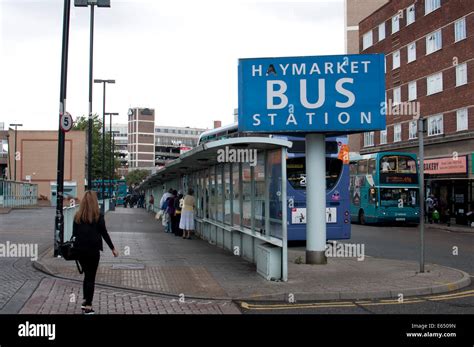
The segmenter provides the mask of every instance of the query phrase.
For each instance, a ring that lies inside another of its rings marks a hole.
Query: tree
[[[111,165],[111,138],[109,132],[106,132],[105,137],[105,175],[102,177],[102,163],[104,160],[102,157],[102,122],[97,114],[93,114],[92,143],[92,176],[93,180],[101,179],[103,177],[106,179],[110,179]],[[88,131],[88,117],[84,116],[80,116],[75,122],[73,130],[79,130]],[[120,163],[117,152],[115,152],[115,169],[120,168]],[[115,171],[113,179],[119,179]]]
[[[129,187],[138,185],[150,174],[150,170],[140,169],[135,169],[137,170],[129,171],[126,177],[126,182]]]

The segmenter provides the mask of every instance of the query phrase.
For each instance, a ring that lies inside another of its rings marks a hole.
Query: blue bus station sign
[[[256,132],[287,133],[293,132],[348,133],[362,132],[385,129],[385,88],[384,57],[380,54],[370,54],[366,55],[349,55],[298,57],[239,59],[239,85],[238,122],[240,131]]]

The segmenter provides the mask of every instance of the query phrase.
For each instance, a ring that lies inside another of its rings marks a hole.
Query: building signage
[[[467,156],[459,156],[457,157],[453,157],[434,159],[429,159],[424,161],[424,172],[427,174],[439,175],[442,174],[467,174]]]
[[[373,131],[385,129],[385,88],[384,57],[380,54],[369,54],[365,55],[349,55],[273,58],[239,59],[239,118],[238,122],[240,131],[282,133],[299,132],[343,133]]]

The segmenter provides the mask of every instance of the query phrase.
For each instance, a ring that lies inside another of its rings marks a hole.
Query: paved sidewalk
[[[207,301],[187,299],[186,297],[178,298],[169,298],[143,294],[120,290],[114,290],[96,286],[94,298],[94,309],[97,314],[239,314],[240,312],[233,303],[224,301]],[[80,306],[82,299],[82,284],[69,281],[49,278],[45,278],[41,282],[39,286],[23,307],[19,313],[22,314],[83,314]]]
[[[459,232],[474,233],[474,227],[459,225],[451,225],[449,226],[445,224],[434,224],[426,223],[424,228],[430,229],[445,230],[451,232]]]
[[[470,277],[462,271],[432,264],[425,264],[426,273],[418,274],[418,263],[367,257],[362,261],[358,261],[354,258],[329,258],[328,265],[318,266],[294,263],[297,258],[304,260],[304,250],[289,249],[289,282],[270,282],[265,280],[256,273],[254,265],[202,240],[186,240],[162,232],[161,224],[154,220],[152,215],[143,210],[118,208],[115,212],[109,212],[106,217],[107,225],[117,249],[120,249],[121,257],[113,258],[109,250],[104,252],[97,276],[97,282],[123,288],[137,289],[155,293],[165,293],[178,297],[181,293],[187,297],[229,300],[271,300],[286,301],[293,296],[297,301],[312,300],[363,299],[382,298],[440,293],[459,289],[470,284]],[[76,270],[74,262],[67,262],[62,259],[53,258],[51,252],[37,262],[35,266],[48,273],[66,278],[83,279]]]

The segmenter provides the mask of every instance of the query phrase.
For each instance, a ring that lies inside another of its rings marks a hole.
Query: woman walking
[[[104,216],[100,212],[96,192],[87,191],[81,201],[79,211],[75,214],[73,226],[73,235],[75,238],[75,246],[79,251],[79,262],[84,272],[83,292],[84,300],[81,307],[84,314],[93,314],[96,312],[92,309],[92,305],[95,283],[95,279],[100,258],[100,251],[103,251],[102,237],[104,239],[115,257],[118,257],[118,252],[115,248],[111,240],[106,228]]]
[[[191,232],[194,231],[194,215],[195,199],[193,195],[195,191],[191,188],[188,189],[188,194],[184,197],[184,201],[179,226],[179,228],[183,230],[183,239],[191,239]]]

